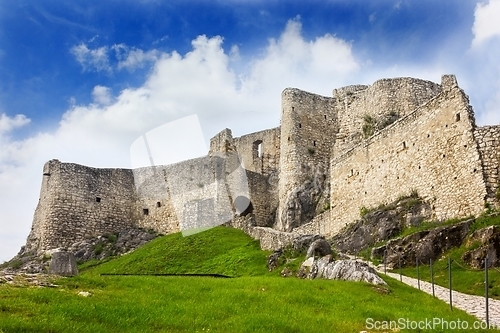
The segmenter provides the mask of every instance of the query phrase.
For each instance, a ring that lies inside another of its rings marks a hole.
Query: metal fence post
[[[451,264],[451,259],[452,258],[448,257],[448,261],[449,279],[449,289],[450,307],[451,312],[452,310],[452,281]]]
[[[486,256],[485,261],[485,303],[486,309],[485,309],[487,329],[489,329],[489,295],[488,297],[489,291],[488,271],[488,256]]]
[[[387,275],[386,262],[387,250],[384,250],[384,274]]]
[[[417,276],[418,285],[418,289],[421,290],[420,284],[420,280],[419,267],[418,256],[416,259]]]
[[[431,277],[432,291],[433,297],[435,297],[434,281],[433,270],[433,266],[432,259],[430,259],[430,273]]]
[[[400,280],[402,283],[402,276],[401,261],[401,257],[399,252],[398,254],[398,258],[399,270]]]

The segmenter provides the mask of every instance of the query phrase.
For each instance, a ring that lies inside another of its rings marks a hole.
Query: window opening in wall
[[[446,124],[445,126],[447,129],[448,125],[448,124]]]
[[[288,137],[288,141],[292,140],[290,139],[292,138]]]
[[[447,157],[445,156],[447,155],[443,154],[443,158]]]
[[[403,149],[406,149],[407,147],[406,142],[403,142]]]
[[[477,169],[474,169],[473,172],[476,173],[477,171]]]
[[[149,215],[149,209],[145,208],[144,210],[143,208],[143,214],[145,215]]]
[[[101,198],[100,197],[96,197],[95,201],[99,203],[100,201],[101,203]]]
[[[325,114],[324,117],[325,121],[327,118],[327,116]]]
[[[455,119],[457,122],[460,121],[460,113],[457,113]]]
[[[156,206],[159,208],[160,206],[161,208],[161,202],[157,202]]]
[[[431,137],[430,136],[430,134],[427,134],[427,138]]]
[[[301,128],[301,123],[299,123],[299,128]]]
[[[294,107],[292,105],[292,113],[294,111]]]
[[[313,141],[313,145],[316,146],[316,141]]]
[[[262,148],[262,140],[257,140],[253,142],[252,149],[252,153],[253,159],[257,159],[262,157],[263,152]]]
[[[418,169],[421,169],[421,166],[418,166]]]

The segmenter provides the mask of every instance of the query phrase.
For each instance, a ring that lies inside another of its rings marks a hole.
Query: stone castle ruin
[[[480,214],[489,206],[499,207],[500,126],[477,127],[468,97],[458,85],[454,75],[444,75],[440,84],[412,78],[381,79],[370,86],[360,85],[334,89],[331,97],[321,96],[293,88],[286,88],[282,94],[281,126],[235,138],[227,128],[211,139],[208,156],[173,164],[135,169],[99,169],[51,160],[45,164],[41,191],[26,249],[40,253],[50,249],[65,247],[89,237],[136,227],[151,229],[164,234],[210,227],[200,221],[213,221],[212,225],[230,222],[259,239],[263,248],[279,247],[289,235],[314,233],[330,237],[360,217],[360,209],[375,207],[415,192],[431,206],[436,220]],[[245,178],[245,185],[238,181]]]

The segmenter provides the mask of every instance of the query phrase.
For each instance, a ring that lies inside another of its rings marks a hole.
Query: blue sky
[[[478,1],[392,0],[370,1],[341,0],[309,1],[238,0],[218,1],[155,1],[16,1],[0,0],[0,261],[10,259],[25,241],[38,198],[44,162],[52,158],[99,167],[130,167],[129,146],[140,134],[164,123],[195,113],[199,116],[206,140],[227,126],[239,135],[279,125],[280,92],[290,86],[329,96],[334,88],[352,84],[371,84],[379,78],[409,76],[440,82],[441,74],[456,73],[459,83],[469,96],[479,125],[500,124],[500,22],[500,0]]]

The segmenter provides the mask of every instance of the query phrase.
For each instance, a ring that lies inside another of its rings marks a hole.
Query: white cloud
[[[131,48],[123,44],[118,44],[111,47],[115,51],[115,55],[118,61],[117,66],[118,70],[125,69],[132,71],[138,68],[143,68],[146,64],[154,62],[159,59],[160,55],[159,51],[154,49],[146,52],[140,49],[136,48]]]
[[[306,41],[301,34],[301,23],[297,18],[288,22],[284,32],[277,40],[271,38],[263,57],[254,61],[250,77],[243,82],[247,89],[264,90],[275,92],[277,86],[282,89],[288,86],[300,87],[303,89],[326,95],[330,95],[333,87],[342,85],[346,82],[348,75],[356,73],[360,67],[352,52],[351,44],[341,39],[329,34],[317,38],[313,41]]]
[[[29,119],[24,115],[19,114],[13,117],[9,117],[4,113],[0,115],[0,135],[11,131],[15,129],[23,126],[29,123],[31,119]]]
[[[95,86],[92,92],[92,97],[95,103],[102,105],[108,105],[112,103],[113,99],[111,93],[111,89],[103,86],[99,85]]]
[[[489,39],[496,36],[500,36],[500,0],[490,0],[488,4],[478,3],[475,10],[475,20],[472,29],[474,36],[472,43],[472,47],[476,46]]]
[[[64,161],[99,167],[130,167],[129,148],[133,141],[143,133],[164,123],[197,113],[207,139],[226,127],[233,129],[233,136],[279,126],[281,91],[288,86],[295,86],[308,90],[329,95],[332,89],[345,84],[345,77],[355,74],[359,66],[351,51],[351,44],[328,34],[308,42],[301,34],[301,26],[299,20],[291,20],[279,38],[269,40],[268,45],[247,65],[245,73],[238,73],[230,67],[239,57],[238,47],[232,47],[228,53],[222,48],[223,38],[200,36],[192,41],[192,50],[183,56],[177,52],[165,53],[152,53],[121,46],[118,61],[122,63],[122,68],[131,68],[154,61],[151,72],[142,86],[123,90],[113,97],[109,88],[98,85],[92,89],[93,104],[85,105],[72,104],[62,118],[56,131],[49,133],[42,133],[21,141],[4,140],[0,144],[1,151],[9,151],[8,155],[0,155],[0,222],[1,238],[16,239],[10,243],[0,242],[0,261],[11,258],[23,243],[30,230],[34,210],[38,197],[43,165],[47,160],[55,158]],[[104,47],[91,50],[83,43],[71,49],[84,68],[96,70],[109,70],[108,51],[112,48]],[[29,121],[21,116],[7,118],[1,116],[0,127],[10,131]]]
[[[96,49],[89,49],[87,45],[83,43],[72,47],[70,51],[75,57],[85,71],[92,71],[90,70],[111,72],[112,69],[109,63],[108,54],[108,47],[104,46]]]

